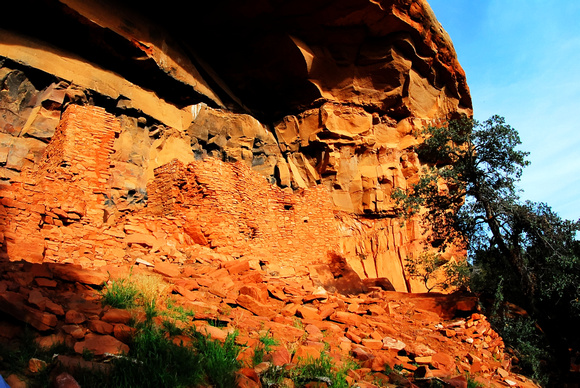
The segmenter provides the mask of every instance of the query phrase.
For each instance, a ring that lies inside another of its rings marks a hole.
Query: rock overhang
[[[373,2],[365,0],[313,1],[249,1],[241,3],[232,1],[198,2],[193,6],[183,1],[171,0],[164,2],[55,0],[39,2],[21,1],[7,5],[7,14],[27,16],[29,23],[21,23],[17,17],[10,18],[3,27],[43,40],[64,50],[80,55],[102,67],[113,71],[180,108],[200,102],[216,107],[225,106],[236,111],[250,113],[262,121],[272,122],[328,100],[362,106],[371,112],[386,114],[398,120],[433,113],[408,96],[413,85],[429,85],[454,102],[442,115],[452,110],[471,111],[471,101],[464,73],[457,60],[452,43],[425,1],[391,1]]]

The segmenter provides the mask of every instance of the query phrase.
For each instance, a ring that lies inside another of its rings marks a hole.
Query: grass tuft
[[[290,373],[290,378],[293,380],[297,387],[302,387],[309,382],[321,382],[333,387],[334,388],[348,388],[349,386],[347,379],[346,379],[348,367],[336,370],[329,355],[323,352],[317,360],[310,357],[305,361],[302,360]]]
[[[264,356],[272,350],[272,347],[277,345],[280,343],[276,339],[271,336],[269,330],[265,334],[261,335],[259,339],[259,344],[254,349],[253,357],[252,358],[252,362],[254,366],[259,364],[264,361]]]
[[[102,292],[101,290],[102,302],[103,305],[108,305],[112,307],[125,309],[133,307],[136,305],[136,299],[139,293],[136,285],[131,282],[131,276],[127,279],[120,279],[112,280],[104,285]]]

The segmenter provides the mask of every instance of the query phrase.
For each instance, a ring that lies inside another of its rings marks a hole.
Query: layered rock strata
[[[33,247],[32,261],[66,259],[100,262],[110,256],[129,258],[136,245],[165,250],[180,261],[193,249],[212,249],[219,254],[254,257],[279,272],[280,267],[328,261],[328,251],[341,255],[360,278],[387,278],[398,291],[422,290],[422,286],[405,276],[405,259],[423,250],[423,230],[414,219],[403,224],[394,216],[391,193],[394,188],[406,188],[416,180],[422,163],[412,148],[419,143],[413,133],[432,120],[472,111],[464,73],[457,62],[451,42],[423,0],[370,2],[359,0],[245,4],[242,10],[234,1],[218,7],[208,3],[198,5],[197,13],[205,16],[192,24],[172,1],[161,9],[127,1],[110,3],[93,1],[51,0],[34,5],[40,10],[26,28],[10,19],[0,32],[1,81],[0,177],[5,184],[4,249],[8,258],[22,258],[27,246]],[[204,206],[187,204],[195,239],[178,231],[190,222],[166,217],[153,227],[143,217],[164,217],[150,206],[151,190],[161,190],[154,171],[176,159],[182,162],[186,180],[216,174],[247,182],[248,187],[217,181],[203,183],[216,197],[202,197]],[[66,127],[65,106],[99,105],[117,118],[108,118],[117,127],[106,141],[68,132],[77,144],[74,153],[92,159],[91,141],[104,147],[94,154],[95,168],[81,160],[51,171],[48,165],[62,162],[53,150],[75,148],[61,139],[57,127]],[[71,236],[96,236],[107,228],[121,231],[108,234],[123,240],[128,229],[118,222],[138,224],[132,231],[161,240],[175,238],[179,245],[137,242],[119,246],[109,240],[95,244],[85,238],[82,250],[63,243]],[[53,205],[45,205],[48,185],[76,178],[70,189],[63,185]],[[230,228],[214,219],[225,204],[235,208],[229,221],[242,223]],[[292,265],[290,245],[303,246],[307,243],[313,247],[311,256],[297,253]],[[27,1],[10,4],[13,14],[24,11]],[[23,210],[35,213],[26,224],[17,216]],[[199,161],[211,157],[237,165],[220,167],[219,162]],[[263,196],[276,200],[282,208],[269,208]],[[190,210],[207,206],[214,211],[211,216]],[[240,214],[249,203],[251,214]]]

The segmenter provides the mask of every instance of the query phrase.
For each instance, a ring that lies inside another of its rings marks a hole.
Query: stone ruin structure
[[[251,260],[256,267],[267,266],[268,270],[281,276],[307,276],[316,270],[308,267],[327,263],[331,254],[359,255],[360,261],[351,261],[354,269],[361,278],[387,278],[399,291],[407,291],[407,284],[402,276],[401,260],[407,234],[396,222],[387,225],[387,233],[385,237],[360,248],[361,231],[355,235],[357,219],[350,214],[337,209],[328,190],[322,185],[296,190],[285,190],[270,182],[242,162],[226,163],[211,157],[185,164],[177,159],[155,168],[154,177],[147,185],[148,196],[145,205],[117,218],[111,202],[115,169],[110,166],[114,140],[121,130],[119,120],[101,108],[71,104],[66,109],[53,137],[39,162],[31,169],[24,169],[19,181],[3,188],[0,194],[2,209],[3,256],[11,260],[23,260],[35,262],[68,262],[89,266],[148,257],[153,261],[164,249],[168,254],[167,260],[182,262],[188,260],[181,252],[189,252],[193,246],[209,248],[218,253]],[[378,260],[374,257],[362,258],[358,248],[392,253],[391,257]],[[133,254],[130,248],[134,245],[142,247]],[[354,229],[343,227],[348,221]]]
[[[20,347],[19,334],[25,324],[36,330],[35,342],[42,348],[65,342],[75,353],[55,355],[48,365],[70,371],[82,363],[89,368],[111,367],[101,360],[129,351],[141,310],[114,309],[101,303],[106,281],[155,279],[160,308],[171,303],[192,313],[185,324],[218,341],[237,331],[236,343],[244,348],[238,358],[249,365],[263,335],[272,335],[279,343],[272,352],[272,365],[285,368],[326,351],[336,361],[357,360],[361,367],[349,371],[350,383],[370,388],[377,379],[410,386],[412,379],[436,379],[450,386],[467,386],[467,372],[483,383],[535,388],[536,384],[512,371],[503,340],[477,310],[477,297],[459,294],[422,294],[426,287],[405,272],[406,260],[424,251],[428,229],[417,219],[398,219],[391,196],[394,188],[407,189],[416,181],[426,161],[418,159],[416,131],[434,121],[472,113],[468,86],[450,40],[425,0],[326,0],[188,2],[167,0],[162,3],[130,0],[21,0],[4,3],[0,42],[0,346]],[[237,386],[261,387],[256,368],[244,368],[237,373]],[[33,372],[29,365],[24,376],[0,370],[11,386],[21,386]],[[95,361],[83,360],[86,350],[95,354]],[[401,365],[401,373],[385,371]]]
[[[25,29],[14,18],[0,28],[0,195],[1,255],[10,260],[69,262],[89,267],[139,260],[183,263],[215,256],[250,259],[253,266],[281,276],[308,276],[316,265],[326,264],[338,254],[361,279],[386,278],[397,291],[424,291],[423,285],[406,275],[404,261],[424,250],[424,229],[416,219],[404,222],[395,215],[391,194],[394,188],[407,188],[417,180],[422,164],[413,149],[420,142],[413,133],[431,121],[472,112],[469,91],[451,42],[424,0],[370,2],[359,0],[343,0],[333,3],[296,1],[284,5],[273,2],[240,5],[230,0],[221,8],[208,2],[198,5],[196,23],[191,23],[172,0],[161,10],[147,3],[67,0],[52,0],[36,4],[37,10]],[[8,13],[19,14],[27,7],[27,1],[10,3]]]

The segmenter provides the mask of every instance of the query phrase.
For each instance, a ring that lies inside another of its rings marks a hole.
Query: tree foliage
[[[493,297],[496,290],[503,285],[505,299],[524,307],[544,330],[554,353],[563,362],[567,347],[580,348],[578,329],[580,325],[580,243],[576,237],[580,223],[562,219],[544,203],[521,202],[516,185],[520,178],[524,167],[529,163],[526,159],[528,153],[516,149],[521,143],[517,132],[498,116],[494,116],[482,123],[465,117],[425,128],[419,135],[425,140],[417,149],[421,161],[427,165],[417,183],[407,191],[396,190],[393,194],[404,214],[420,213],[431,230],[429,237],[431,245],[443,249],[451,244],[466,246],[474,271],[470,287],[483,295]]]
[[[407,263],[405,268],[408,272],[410,277],[415,278],[422,282],[428,292],[438,289],[445,290],[454,290],[467,288],[469,279],[469,268],[467,263],[462,260],[444,260],[441,255],[434,252],[426,251],[421,253],[418,257],[407,257]]]

